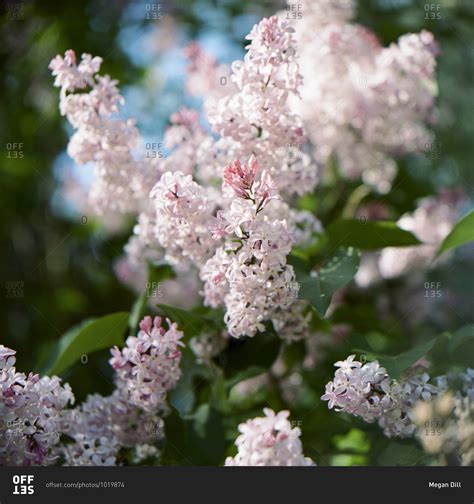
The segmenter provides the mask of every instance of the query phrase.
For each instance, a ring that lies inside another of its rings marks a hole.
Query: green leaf
[[[454,226],[450,233],[444,240],[438,250],[437,255],[438,256],[449,250],[460,246],[474,240],[474,211],[471,211],[457,223]]]
[[[373,351],[355,350],[355,351],[363,355],[365,355],[368,360],[377,360],[381,366],[385,367],[389,375],[393,378],[399,378],[401,374],[409,368],[422,357],[428,354],[434,346],[438,338],[433,338],[405,352],[401,353],[396,356],[389,356],[372,352]]]
[[[170,392],[170,404],[183,416],[189,414],[194,408],[196,403],[197,385],[205,380],[210,381],[212,371],[207,367],[197,363],[191,352],[186,349],[183,352],[180,366],[182,370],[182,376],[178,382],[177,386]]]
[[[252,338],[231,339],[230,343],[228,348],[216,358],[216,363],[222,367],[226,378],[231,380],[227,382],[227,386],[231,386],[241,380],[238,378],[244,379],[257,375],[269,369],[278,356],[281,345],[281,341],[275,333],[269,331],[265,331]]]
[[[194,415],[187,417],[186,423],[190,432],[190,451],[191,459],[195,465],[201,465],[217,466],[222,465],[225,453],[226,447],[225,433],[220,413],[206,404],[204,404],[199,407]]]
[[[422,465],[423,461],[428,458],[426,454],[422,449],[415,445],[401,442],[389,442],[377,458],[377,462],[382,466],[411,466]]]
[[[59,374],[76,362],[84,355],[116,345],[122,344],[127,326],[129,314],[126,312],[118,312],[96,319],[89,319],[74,327],[65,333],[55,346],[50,360],[46,368],[42,372],[49,375]]]
[[[474,341],[474,324],[470,324],[465,326],[464,326],[453,333],[449,339],[448,346],[449,353],[453,353],[466,344]],[[474,360],[474,354],[473,357],[473,362]]]
[[[200,406],[193,415],[180,416],[177,410],[173,409],[170,415],[165,418],[165,426],[166,442],[161,462],[168,465],[209,465],[216,466],[222,464],[226,448],[225,434],[220,413],[205,404]]]
[[[374,250],[386,247],[403,247],[417,245],[421,243],[413,234],[398,227],[395,222],[387,221],[370,221],[358,219],[339,219],[329,225],[326,231],[329,241],[329,246],[333,248],[340,246],[352,246],[364,250]]]
[[[160,283],[175,276],[173,269],[168,265],[165,264],[161,265],[149,265],[148,278],[144,291],[136,300],[132,308],[130,315],[129,324],[130,332],[133,333],[137,332],[138,325],[145,313],[147,304],[150,298],[157,297],[160,293]]]
[[[360,261],[360,252],[352,247],[345,248],[341,247],[336,252],[321,268],[320,270],[312,275],[309,273],[303,274],[300,267],[296,272],[296,275],[299,286],[299,296],[304,299],[308,300],[321,317],[323,318],[330,304],[331,298],[336,291],[344,286],[352,280],[357,272]]]
[[[173,322],[177,323],[178,329],[184,333],[183,342],[189,341],[190,338],[199,334],[204,330],[212,330],[217,331],[222,329],[217,322],[213,319],[200,314],[193,310],[185,310],[175,306],[164,304],[157,304],[156,306],[162,315],[168,318]]]
[[[161,463],[165,465],[193,465],[193,461],[189,459],[190,444],[188,431],[184,420],[180,414],[176,409],[171,408],[171,412],[165,419],[165,429],[166,443],[161,458]]]

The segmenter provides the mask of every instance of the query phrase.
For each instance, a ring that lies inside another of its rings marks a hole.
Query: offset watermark
[[[417,429],[418,433],[427,436],[442,436],[442,428],[443,424],[441,420],[437,419],[432,419],[424,422],[422,429]]]
[[[286,9],[286,19],[289,20],[295,20],[302,19],[303,16],[302,5],[301,3],[290,3],[292,4],[287,4]]]
[[[303,144],[298,142],[294,142],[292,143],[288,143],[285,145],[286,151],[287,149],[287,154],[290,160],[298,158],[303,147]]]
[[[300,296],[300,289],[301,287],[299,282],[295,281],[289,283],[289,289],[292,296],[293,297],[297,300]]]
[[[161,20],[163,17],[163,4],[161,3],[147,3],[145,6],[146,15],[145,16],[147,20]]]
[[[290,420],[291,428],[297,428],[301,429],[302,425],[303,422],[300,420]]]
[[[442,295],[442,286],[441,282],[429,281],[424,283],[424,287],[425,291],[424,296],[426,298],[440,298]]]
[[[163,153],[163,143],[159,142],[149,142],[145,144],[146,152],[146,158],[151,159],[159,158],[159,159],[163,158],[164,154]]]
[[[165,435],[165,428],[164,421],[161,419],[155,421],[151,420],[144,421],[144,429],[147,435],[147,436],[156,438],[157,439],[162,439]]]
[[[163,294],[162,290],[163,282],[147,282],[146,285],[146,297],[149,298],[162,298]]]
[[[6,296],[7,299],[20,299],[24,297],[24,282],[15,280],[16,281],[9,281],[5,282]]]
[[[441,4],[435,3],[428,3],[424,5],[425,16],[424,20],[438,20],[442,19],[441,10]]]
[[[24,144],[21,142],[10,142],[6,144],[6,155],[7,159],[21,159],[24,157],[23,148]]]
[[[426,143],[424,147],[424,152],[425,156],[429,159],[438,159],[441,157],[442,149],[442,143],[440,142],[434,142],[432,143]]]
[[[34,475],[28,474],[29,475],[22,474],[20,475],[13,475],[13,495],[30,495],[34,494]]]
[[[7,1],[3,4],[5,5],[6,15],[8,21],[19,21],[24,20],[24,16],[25,4],[20,2],[11,2]]]

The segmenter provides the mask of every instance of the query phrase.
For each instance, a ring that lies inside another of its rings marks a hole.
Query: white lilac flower
[[[71,138],[68,147],[68,154],[79,164],[94,163],[96,178],[92,186],[90,197],[91,205],[98,214],[109,213],[135,213],[139,212],[149,191],[150,185],[155,179],[157,160],[135,159],[133,152],[141,140],[133,120],[123,120],[113,117],[124,101],[117,88],[118,82],[107,76],[98,75],[102,59],[84,53],[78,65],[74,51],[68,50],[63,58],[58,55],[51,62],[49,67],[56,78],[54,85],[61,88],[60,95],[60,113],[66,116],[76,131]]]
[[[380,366],[378,361],[363,364],[355,359],[355,355],[351,355],[344,361],[335,362],[337,369],[333,380],[326,385],[326,392],[320,399],[328,401],[328,407],[337,411],[348,413],[361,418],[369,423],[377,422],[387,437],[405,437],[413,435],[415,431],[415,425],[412,420],[412,407],[421,399],[428,399],[439,393],[439,388],[429,383],[429,376],[426,372],[420,373],[415,372],[398,382],[390,377],[385,368]]]
[[[161,317],[152,318],[147,316],[140,323],[140,330],[137,336],[129,336],[123,349],[113,348],[111,352],[113,356],[109,361],[116,372],[116,385],[126,402],[134,406],[149,412],[165,412],[167,408],[166,400],[167,392],[174,388],[181,375],[180,365],[181,355],[180,347],[185,346],[180,340],[183,336],[182,332],[178,331],[176,323],[172,323],[167,319],[168,329],[163,328]]]
[[[189,63],[186,69],[186,88],[192,95],[205,98],[207,102],[217,100],[236,91],[236,87],[230,79],[231,71],[230,65],[220,64],[210,55],[204,51],[197,42],[191,42],[184,50],[185,55]]]
[[[308,307],[308,303],[303,300],[296,300],[289,308],[276,314],[272,321],[274,327],[280,337],[289,342],[297,341],[309,338],[311,330],[310,329],[310,323],[312,318],[311,311]]]
[[[121,390],[115,390],[112,395],[104,397],[97,394],[89,395],[81,405],[71,411],[64,427],[64,432],[72,441],[63,443],[58,450],[58,455],[62,456],[65,465],[78,466],[93,466],[116,465],[118,453],[121,447],[132,448],[138,445],[157,442],[163,435],[162,421],[157,414],[147,412],[129,403]]]
[[[389,191],[397,169],[393,158],[408,152],[422,152],[432,141],[432,135],[426,125],[433,121],[436,90],[435,72],[437,48],[432,34],[426,31],[402,36],[398,41],[385,48],[380,43],[374,33],[363,27],[349,22],[353,12],[353,2],[338,0],[321,3],[308,0],[302,3],[301,19],[293,23],[298,44],[297,62],[305,82],[300,87],[301,99],[290,97],[291,107],[302,119],[305,130],[314,147],[314,155],[319,162],[326,164],[332,155],[336,157],[341,174],[348,179],[361,179],[368,185],[383,193]],[[285,10],[279,16],[285,18]]]
[[[279,180],[289,193],[295,192],[301,194],[312,190],[318,182],[319,176],[318,170],[301,148],[305,142],[301,119],[291,112],[287,104],[288,94],[297,96],[302,80],[296,60],[296,44],[293,35],[293,29],[288,23],[275,17],[264,19],[254,26],[247,38],[250,42],[244,60],[233,62],[231,80],[234,88],[227,89],[223,97],[206,102],[207,119],[214,131],[223,137],[215,143],[217,148],[224,149],[227,158],[239,159],[255,155],[261,164],[267,166],[270,173]]]
[[[300,438],[301,432],[298,427],[293,427],[288,419],[289,411],[282,411],[276,414],[270,409],[264,408],[265,417],[257,417],[239,425],[238,429],[241,434],[235,441],[238,451],[235,456],[226,458],[225,466],[311,466],[315,464],[311,459],[303,455],[303,449]]]
[[[197,151],[199,147],[207,137],[207,135],[199,123],[199,115],[197,111],[185,108],[181,108],[178,112],[173,113],[170,117],[170,124],[165,133],[164,146],[172,152],[163,160],[160,168],[163,172],[170,171],[176,171],[175,167],[179,167],[179,171],[185,174],[192,174],[195,170]]]
[[[67,412],[66,408],[74,402],[74,397],[68,384],[61,385],[61,380],[57,377],[40,377],[31,373],[27,375],[17,372],[14,366],[16,352],[0,344],[0,415],[1,419],[0,432],[0,465],[28,466],[33,465],[49,465],[58,461],[54,451],[59,442]]]
[[[153,200],[156,212],[155,235],[156,239],[166,252],[165,259],[177,265],[187,259],[197,264],[201,264],[212,255],[216,247],[216,243],[212,238],[209,228],[210,221],[213,216],[215,206],[209,191],[195,182],[190,175],[186,175],[178,171],[173,173],[168,171],[162,175],[161,179],[153,188],[150,195]]]
[[[273,318],[278,319],[280,313],[291,306],[297,295],[295,276],[292,266],[288,265],[286,259],[294,243],[294,238],[285,220],[274,219],[265,213],[268,204],[277,197],[276,188],[271,176],[265,171],[260,172],[259,165],[255,158],[251,158],[248,165],[236,161],[224,169],[224,189],[234,196],[227,210],[219,213],[213,228],[213,235],[218,238],[225,238],[225,245],[217,249],[215,255],[209,259],[202,269],[200,275],[204,283],[205,304],[215,307],[225,305],[226,309],[225,320],[230,335],[236,337],[244,335],[253,336],[259,331],[264,331],[264,322]]]

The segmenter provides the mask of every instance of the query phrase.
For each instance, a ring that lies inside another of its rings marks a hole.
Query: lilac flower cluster
[[[432,141],[432,135],[424,125],[434,120],[434,101],[437,91],[435,75],[437,47],[432,34],[426,31],[416,34],[403,35],[398,41],[385,48],[380,44],[375,34],[364,27],[352,23],[354,1],[334,0],[322,3],[305,0],[302,5],[302,16],[294,26],[299,49],[297,60],[305,81],[300,90],[302,100],[292,99],[293,110],[298,113],[313,145],[316,159],[326,164],[331,155],[336,155],[341,173],[348,179],[362,178],[365,183],[384,193],[389,191],[396,172],[396,164],[393,158],[408,152],[422,152]]]
[[[74,403],[74,397],[68,384],[61,385],[61,380],[57,376],[40,378],[37,374],[26,375],[15,370],[15,351],[0,344],[0,465],[26,466],[33,465],[52,465],[58,460],[55,451],[59,441],[67,415],[66,407]]]
[[[320,399],[328,401],[328,407],[337,411],[348,413],[361,418],[365,421],[371,423],[377,421],[387,437],[406,437],[414,434],[416,427],[413,421],[412,408],[420,399],[427,400],[439,393],[439,388],[429,383],[429,375],[425,372],[414,374],[398,382],[390,377],[385,368],[379,365],[378,361],[363,363],[354,359],[356,355],[351,355],[344,361],[335,362],[337,369],[333,380],[326,385],[326,392]]]
[[[140,323],[140,330],[137,336],[129,336],[123,349],[113,348],[110,363],[116,372],[116,386],[127,403],[149,412],[166,412],[166,393],[175,387],[181,375],[180,365],[181,355],[180,348],[185,346],[180,340],[183,336],[182,332],[178,331],[176,324],[171,322],[167,319],[168,327],[167,331],[162,325],[162,320],[159,316],[153,319],[147,315]]]
[[[89,395],[85,401],[78,407],[71,411],[64,431],[65,435],[72,439],[73,443],[63,443],[58,449],[58,453],[64,458],[64,465],[77,466],[105,466],[116,465],[119,451],[122,447],[131,448],[156,443],[163,435],[162,420],[156,412],[148,412],[127,402],[121,390],[115,390],[112,395],[104,397],[97,394]],[[148,426],[159,426],[152,429]]]
[[[109,396],[89,395],[85,401],[74,409],[67,407],[74,404],[74,397],[68,384],[62,385],[59,378],[20,373],[15,368],[15,351],[0,345],[0,412],[2,420],[0,427],[0,465],[48,465],[62,462],[66,465],[116,465],[120,448],[140,448],[139,453],[155,453],[154,444],[164,437],[163,419],[168,409],[166,401],[167,392],[174,388],[181,375],[179,366],[181,357],[180,347],[185,346],[180,340],[183,335],[168,319],[168,330],[163,329],[160,317],[145,317],[140,323],[140,331],[136,337],[130,336],[126,341],[126,346],[120,351],[116,346],[112,350],[111,365],[116,371],[114,392]]]
[[[226,310],[225,320],[230,335],[236,337],[244,335],[253,336],[264,329],[264,321],[278,317],[279,312],[290,306],[295,300],[296,283],[293,268],[285,261],[294,242],[285,220],[272,219],[265,212],[266,205],[277,196],[276,187],[270,174],[264,170],[260,172],[259,164],[255,158],[251,158],[248,165],[237,161],[225,168],[223,190],[233,198],[226,211],[219,211],[213,227],[213,236],[218,239],[224,238],[225,242],[207,262],[201,270],[201,277],[204,282],[205,304],[215,307],[225,304]]]
[[[140,329],[137,335],[128,337],[124,348],[120,351],[116,346],[111,350],[112,356],[110,363],[116,372],[115,379],[116,388],[110,396],[91,395],[78,407],[70,411],[64,426],[64,433],[74,442],[62,444],[57,451],[64,459],[66,465],[117,465],[120,449],[141,447],[139,451],[150,453],[157,451],[153,445],[164,437],[163,419],[168,409],[166,401],[167,392],[174,388],[181,375],[179,366],[181,357],[180,347],[184,346],[180,340],[184,334],[177,330],[177,325],[168,321],[168,330],[163,329],[161,317],[152,318],[147,316],[140,323]]]
[[[264,408],[265,417],[257,417],[239,425],[238,429],[241,434],[235,442],[239,452],[234,456],[226,459],[225,466],[312,466],[316,464],[309,458],[304,456],[300,438],[301,432],[298,427],[293,427],[288,419],[290,411],[282,411],[276,414],[272,409]]]
[[[228,67],[219,64],[193,43],[185,50],[189,60],[187,87],[191,93],[205,96],[204,109],[212,134],[200,125],[197,111],[182,109],[172,115],[164,140],[169,156],[135,157],[134,152],[141,140],[134,123],[113,117],[122,101],[116,82],[99,74],[101,59],[85,54],[79,63],[71,50],[55,58],[50,65],[61,96],[60,109],[76,130],[68,148],[71,156],[79,163],[95,162],[97,177],[91,193],[98,212],[130,212],[138,218],[132,235],[125,248],[126,256],[120,271],[146,282],[148,266],[164,259],[178,271],[176,282],[183,286],[186,278],[195,274],[204,282],[202,291],[206,305],[226,308],[225,320],[230,336],[254,336],[270,320],[286,340],[302,339],[309,332],[304,302],[298,301],[294,270],[286,261],[293,246],[310,243],[322,227],[312,214],[295,208],[293,196],[313,191],[319,180],[318,162],[326,163],[332,154],[338,156],[342,172],[349,178],[360,177],[382,192],[387,190],[396,171],[392,155],[417,149],[430,136],[423,124],[432,116],[435,42],[430,34],[408,35],[388,48],[381,47],[372,32],[352,23],[353,1],[331,0],[322,7],[313,2],[305,2],[302,22],[292,23],[277,15],[260,21],[249,33],[245,57]],[[317,163],[311,160],[307,129]],[[361,87],[360,77],[371,76]],[[313,25],[321,27],[316,38]],[[215,186],[223,180],[222,191]]]
[[[78,164],[95,163],[96,179],[91,192],[91,204],[98,214],[109,212],[137,212],[140,208],[142,197],[147,192],[154,163],[135,159],[132,151],[138,146],[140,139],[138,132],[132,120],[124,121],[113,117],[124,100],[120,95],[117,86],[118,82],[107,76],[98,75],[102,59],[85,53],[78,64],[73,50],[67,50],[64,58],[58,55],[51,62],[49,67],[56,78],[54,85],[60,88],[60,113],[66,116],[76,131],[69,141],[68,153]]]

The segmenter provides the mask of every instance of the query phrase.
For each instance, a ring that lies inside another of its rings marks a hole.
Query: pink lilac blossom
[[[168,329],[163,328],[161,317],[152,318],[147,316],[140,323],[140,330],[137,336],[129,336],[126,341],[126,346],[120,351],[116,346],[112,350],[112,356],[110,363],[116,372],[116,386],[128,404],[142,409],[148,412],[167,412],[166,393],[175,387],[181,375],[180,365],[181,355],[180,347],[185,346],[180,340],[183,336],[182,332],[178,331],[176,324],[171,322],[167,319]]]
[[[386,48],[382,47],[375,34],[363,27],[349,22],[353,2],[337,1],[325,3],[325,15],[321,16],[322,9],[315,2],[307,1],[303,3],[302,19],[293,23],[299,50],[297,60],[304,78],[300,91],[302,99],[291,99],[292,110],[302,117],[303,124],[314,147],[314,155],[319,162],[327,164],[332,155],[336,157],[341,174],[348,179],[362,179],[366,184],[383,193],[389,191],[397,169],[394,158],[409,152],[423,152],[432,141],[432,135],[425,125],[433,122],[436,91],[435,73],[437,48],[432,34],[426,31],[403,36]]]
[[[344,361],[340,361],[333,364],[338,368],[335,373],[333,381],[327,382],[325,394],[320,399],[327,401],[330,409],[334,408],[337,412],[345,412],[361,418],[368,423],[377,422],[387,437],[407,437],[414,434],[416,427],[413,421],[412,409],[419,399],[427,400],[439,393],[439,388],[429,383],[430,376],[425,372],[415,372],[398,382],[390,377],[385,368],[376,361],[365,363],[355,360],[355,355],[351,355]]]
[[[65,417],[67,413],[66,408],[74,403],[74,397],[68,384],[61,385],[61,380],[57,377],[40,377],[31,373],[27,375],[16,371],[15,364],[15,351],[0,344],[0,414],[2,421],[0,428],[0,465],[26,466],[35,465],[50,465],[56,463],[57,459],[55,449],[59,442]]]
[[[289,192],[303,193],[312,190],[315,186],[319,176],[317,167],[309,161],[308,155],[301,149],[293,147],[302,145],[306,142],[300,119],[289,110],[287,104],[288,94],[298,95],[302,80],[296,60],[296,45],[291,26],[275,17],[264,19],[254,26],[251,32],[246,38],[250,40],[244,60],[233,62],[231,79],[237,89],[223,98],[207,103],[207,117],[213,131],[223,137],[218,142],[220,149],[226,151],[227,158],[239,159],[255,155],[260,163],[268,167],[271,174],[278,178]]]
[[[265,407],[264,412],[265,416],[252,419],[237,426],[240,434],[235,443],[239,452],[233,457],[228,457],[225,462],[225,466],[314,466],[315,464],[310,458],[303,455],[303,450],[300,438],[301,432],[298,427],[293,427],[288,419],[290,411],[282,411],[276,414],[273,410]]]
[[[64,465],[79,466],[104,466],[117,465],[117,456],[121,447],[133,448],[138,445],[157,441],[154,429],[147,428],[151,425],[159,425],[161,420],[156,413],[150,413],[131,405],[123,396],[120,390],[115,390],[112,395],[104,397],[97,394],[89,395],[80,406],[71,411],[65,434],[73,441],[69,443],[63,443],[58,452],[64,459]]]
[[[176,171],[175,167],[179,167],[179,171],[188,174],[194,174],[196,163],[196,152],[200,146],[207,137],[207,135],[199,123],[199,113],[195,110],[182,108],[177,112],[173,113],[170,117],[170,125],[165,132],[164,143],[165,147],[173,152],[163,160],[161,168],[163,172],[170,171]]]
[[[209,223],[214,214],[215,206],[211,191],[201,186],[194,181],[191,175],[186,175],[179,171],[173,173],[168,171],[162,175],[161,179],[153,188],[150,194],[156,208],[156,219],[155,232],[157,241],[166,250],[165,257],[171,264],[179,264],[187,260],[199,265],[212,255],[217,245],[208,230]]]
[[[271,219],[264,211],[270,201],[278,197],[275,183],[267,171],[260,171],[259,164],[255,158],[251,158],[248,164],[243,164],[238,160],[224,168],[223,190],[233,198],[226,211],[219,212],[212,229],[214,238],[225,238],[225,243],[202,267],[200,275],[204,283],[205,304],[215,307],[225,305],[226,309],[225,320],[230,336],[239,337],[244,335],[253,336],[264,329],[264,321],[276,318],[294,302],[296,286],[293,268],[285,262],[294,240],[285,220]]]
[[[186,69],[187,76],[186,87],[190,94],[200,97],[205,97],[207,102],[210,100],[217,100],[236,91],[235,86],[230,80],[231,70],[230,65],[219,65],[217,61],[209,54],[203,50],[199,44],[195,42],[191,42],[185,49],[184,53],[189,63]]]
[[[157,167],[154,160],[149,163],[135,158],[133,152],[141,140],[133,120],[122,120],[115,117],[124,101],[120,95],[117,86],[118,82],[107,75],[103,76],[98,74],[102,62],[101,58],[83,54],[78,65],[73,50],[68,50],[63,58],[58,55],[51,62],[49,67],[56,78],[54,85],[61,88],[60,95],[60,112],[68,118],[75,131],[69,142],[68,153],[79,164],[94,163],[96,178],[90,194],[91,203],[98,215],[106,212],[135,213],[140,210],[143,198],[156,176]]]

